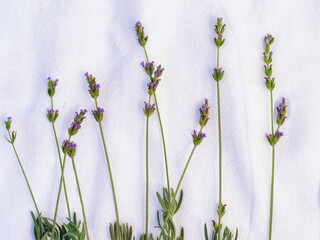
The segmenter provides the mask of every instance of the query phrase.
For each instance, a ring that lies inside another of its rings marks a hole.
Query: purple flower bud
[[[271,57],[273,54],[273,52],[271,50],[270,53]]]
[[[270,41],[267,37],[265,40],[266,43],[269,43]]]
[[[50,81],[51,79],[51,77],[49,77],[46,79]]]
[[[57,109],[56,112],[57,113],[60,111]]]
[[[161,71],[164,71],[165,69],[166,68],[162,68]]]
[[[139,22],[138,20],[136,23],[137,26],[140,26],[141,24],[140,20]]]
[[[10,117],[8,117],[7,120],[10,121],[13,119]]]
[[[95,88],[98,89],[100,88],[100,84],[95,84]]]
[[[84,109],[83,112],[86,113],[87,113],[87,109]]]
[[[159,74],[158,70],[157,72],[156,70],[154,74],[157,76]]]
[[[202,138],[206,137],[206,134],[205,133],[201,133],[200,137]]]
[[[70,142],[66,142],[66,146],[70,146]]]
[[[197,131],[195,129],[191,135],[194,137],[196,134],[197,136]]]
[[[72,143],[71,146],[72,147],[74,148],[77,147],[76,143]]]
[[[87,73],[86,71],[85,76],[88,77],[89,75],[88,71]]]
[[[77,128],[79,127],[79,124],[74,124],[74,127]]]
[[[284,136],[283,132],[279,132],[281,131],[277,132],[278,137]]]
[[[265,136],[267,138],[270,136],[266,133]]]
[[[55,89],[57,85],[56,84],[55,82],[52,86],[54,90]]]
[[[143,61],[139,64],[142,66],[144,66],[144,61]]]
[[[103,108],[99,108],[98,110],[101,114],[102,112],[103,114],[104,110]]]
[[[66,142],[66,141],[65,139],[63,142],[63,146]]]
[[[285,102],[286,100],[285,96],[284,98],[283,96],[282,101]]]
[[[94,110],[91,110],[92,114],[94,114]]]

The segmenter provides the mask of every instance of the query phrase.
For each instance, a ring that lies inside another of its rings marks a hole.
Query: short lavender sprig
[[[205,137],[207,137],[205,133],[201,132],[206,125],[209,119],[209,109],[210,109],[207,98],[201,108],[199,109],[200,111],[200,116],[199,121],[200,129],[198,134],[196,130],[193,131],[191,135],[193,139],[193,142],[194,146],[188,159],[181,176],[176,189],[173,196],[172,201],[174,202],[176,198],[180,188],[181,184],[186,172],[189,165],[194,152],[197,146],[202,142]],[[161,240],[161,237],[165,234],[164,230],[168,221],[174,214],[172,211],[174,210],[173,207],[175,205],[171,205],[166,217],[163,223],[161,228],[161,232],[158,240]],[[204,121],[202,120],[205,119]]]
[[[53,99],[54,93],[55,95],[55,90],[59,80],[58,79],[54,80],[51,80],[51,77],[48,77],[48,95],[50,96],[51,102],[51,109],[48,109],[47,112],[47,117],[50,122],[51,122],[54,134],[55,140],[59,158],[60,166],[62,170],[62,159],[58,140],[55,127],[55,122],[59,115],[59,111],[58,109],[54,110]],[[68,198],[67,190],[65,180],[65,178],[63,178],[63,184],[65,196],[67,207],[68,215],[69,219],[71,219],[71,215],[69,203]]]
[[[11,127],[12,119],[13,118],[9,117],[8,116],[7,121],[5,121],[6,130],[8,131],[8,135],[9,139],[6,137],[5,137],[7,140],[12,146],[19,164],[25,179],[30,193],[38,215],[39,216],[40,214],[35,198],[30,185],[27,177],[21,162],[15,147],[14,144],[17,135],[16,131],[12,131],[10,134],[10,131]]]
[[[77,111],[74,120],[68,130],[69,136],[68,140],[63,141],[62,149],[64,154],[64,157],[62,165],[60,182],[58,194],[56,204],[54,218],[51,236],[52,238],[54,237],[54,233],[57,217],[58,210],[63,180],[64,178],[64,174],[66,159],[67,154],[68,154],[71,147],[70,141],[72,136],[78,133],[78,132],[81,127],[81,125],[85,118],[85,114],[87,113],[87,109],[82,110],[82,108],[79,113]],[[75,152],[75,147],[74,150]]]

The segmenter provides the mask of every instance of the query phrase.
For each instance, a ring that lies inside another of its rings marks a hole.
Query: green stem
[[[148,64],[149,64],[149,61],[147,53],[145,46],[144,47],[143,46],[144,50]]]
[[[180,178],[179,182],[175,191],[174,194],[172,201],[175,201],[177,195],[181,184],[188,167],[194,152],[197,146],[198,145],[194,145],[194,146],[189,157],[186,165]],[[169,216],[169,214],[165,219],[161,229],[161,234],[160,232],[159,240],[161,240],[161,236],[162,238],[164,228],[168,220]],[[202,127],[201,126],[200,133],[202,129]],[[171,205],[170,208],[172,207]]]
[[[65,178],[63,176],[63,184],[65,195],[67,207],[69,219],[71,219],[71,215],[69,203],[68,199],[67,190],[65,182]],[[57,137],[54,123],[52,123],[54,133],[55,137],[56,144],[58,152],[60,164],[61,169],[62,171],[62,160],[60,151],[60,147],[59,146]]]
[[[271,187],[271,191],[270,208],[270,215],[269,232],[269,240],[271,240],[272,234],[272,229],[273,211],[273,203],[274,185],[274,174],[275,156],[275,148],[276,147],[272,146],[272,172]],[[273,92],[274,91],[270,90],[271,102],[271,121],[272,131],[272,135],[274,135],[274,128],[273,111]],[[279,127],[278,128],[279,130]]]
[[[74,157],[72,157],[72,162],[75,175],[77,185],[80,199],[81,203],[82,209],[84,220],[86,230],[87,234],[87,239],[89,240],[89,235],[87,223],[85,212],[84,205],[81,192],[80,187],[80,186],[77,173],[75,164],[74,159]]]
[[[173,201],[174,201],[176,197],[178,192],[183,179],[185,174],[190,162],[194,152],[197,146],[198,145],[194,145],[194,146],[189,157],[186,165],[181,176],[177,187],[173,197]],[[201,130],[200,131],[201,133]]]
[[[162,123],[159,109],[156,96],[156,93],[154,93],[154,96],[156,107],[157,112],[160,125],[161,132],[162,136],[163,147],[165,160],[166,173],[167,181],[167,186],[169,194],[169,201],[170,203],[171,193],[170,195],[171,190],[170,187],[169,174],[168,165],[166,149],[164,133],[162,125]]]
[[[218,111],[218,119],[219,137],[219,208],[218,206],[219,212],[219,217],[218,224],[219,228],[218,235],[218,240],[220,240],[220,234],[221,230],[220,227],[221,223],[221,219],[222,211],[221,213],[222,207],[221,209],[222,203],[222,149],[221,130],[221,121],[220,102],[220,92],[219,81],[217,81],[217,93]],[[220,48],[218,46],[217,51],[217,70],[219,70],[219,50]]]
[[[148,239],[148,217],[149,213],[148,213],[149,208],[148,204],[149,200],[149,162],[148,155],[149,131],[149,116],[147,117],[146,130],[146,230],[145,228],[146,239]],[[151,96],[149,94],[149,98],[148,105],[150,105]]]
[[[60,164],[61,170],[62,168],[62,160],[61,156],[60,149],[58,141],[55,127],[54,122],[52,122],[52,125],[55,138],[56,145],[59,157]],[[69,219],[71,219],[71,215],[69,203],[68,198],[66,186],[65,182],[65,178],[63,178],[63,184],[65,195],[67,207]],[[51,108],[52,110],[54,106],[53,105],[53,98],[51,95]]]
[[[28,180],[25,172],[20,160],[14,145],[14,143],[12,143],[12,146],[13,148],[18,161],[21,169],[23,173],[25,179],[29,189],[29,191],[32,197],[36,210],[38,214],[39,216],[40,214],[38,207],[36,203],[36,201],[34,197],[33,193],[31,189],[31,187]],[[10,132],[9,135],[9,136],[11,140]]]
[[[55,227],[57,218],[58,209],[59,203],[61,192],[62,186],[64,175],[65,166],[66,160],[66,154],[65,152],[64,157],[61,171],[61,175],[59,189],[57,199],[55,210],[54,219],[52,229],[51,238],[55,237],[54,236]],[[69,138],[68,141],[70,141],[71,137],[69,134]],[[71,221],[71,218],[70,219]]]
[[[109,174],[112,187],[114,201],[115,207],[118,226],[120,225],[120,223],[118,209],[116,195],[114,184],[111,168],[111,164],[110,163],[107,149],[104,135],[102,127],[101,122],[99,122],[99,125],[101,136],[103,143],[104,148],[107,162],[108,166]],[[97,99],[95,99],[96,108],[98,109],[98,106]]]
[[[271,197],[270,212],[270,216],[269,233],[269,240],[271,240],[272,232],[272,228],[273,212],[273,201],[274,185],[274,173],[275,157],[275,148],[276,147],[272,146],[272,172],[271,189]]]

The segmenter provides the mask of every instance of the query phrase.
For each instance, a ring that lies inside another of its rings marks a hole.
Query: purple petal
[[[89,75],[88,71],[87,73],[86,71],[85,76],[88,77]]]

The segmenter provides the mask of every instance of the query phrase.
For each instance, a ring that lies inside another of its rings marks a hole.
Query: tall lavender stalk
[[[280,104],[277,108],[277,121],[278,126],[276,131],[274,131],[274,121],[273,112],[274,108],[273,97],[273,90],[275,86],[274,78],[272,76],[272,62],[273,52],[269,50],[271,45],[274,41],[274,39],[270,33],[264,38],[265,44],[265,52],[263,53],[264,57],[263,58],[266,65],[264,66],[266,75],[265,80],[265,86],[269,89],[270,93],[271,106],[270,111],[271,109],[271,134],[266,134],[267,139],[272,148],[272,167],[271,186],[270,209],[269,235],[269,240],[273,239],[272,238],[272,233],[273,211],[274,189],[274,182],[275,160],[275,145],[280,139],[283,135],[283,133],[279,131],[280,127],[284,122],[286,118],[286,112],[287,108],[285,98],[282,98],[282,102]]]
[[[58,82],[58,79],[54,80],[51,79],[51,77],[48,77],[48,95],[50,96],[51,100],[51,109],[49,110],[47,110],[47,117],[50,122],[51,122],[54,134],[55,140],[59,158],[60,166],[62,170],[62,160],[61,156],[60,149],[56,132],[55,126],[55,122],[57,118],[59,115],[59,111],[58,109],[54,110],[53,99],[54,93],[55,95],[55,90],[57,86]],[[70,218],[71,220],[71,216],[69,203],[68,199],[67,190],[65,182],[65,178],[63,178],[63,185],[65,196],[67,207],[69,220]]]
[[[217,94],[218,116],[219,142],[219,200],[217,212],[218,214],[218,224],[213,220],[213,227],[214,227],[212,235],[212,239],[220,240],[221,238],[222,225],[221,220],[226,212],[226,204],[222,204],[222,155],[221,122],[220,99],[220,82],[224,76],[224,72],[219,65],[219,61],[220,47],[224,44],[225,40],[222,35],[225,31],[226,25],[222,23],[223,18],[217,18],[217,23],[215,26],[215,30],[217,37],[213,39],[217,48],[217,66],[214,70],[212,75],[217,84]],[[223,239],[231,240],[233,237],[233,235],[228,227],[225,227],[222,238]],[[205,240],[209,240],[208,230],[207,229],[207,225],[205,224],[204,228],[205,236]],[[236,231],[235,240],[236,240],[238,236],[238,230]]]

